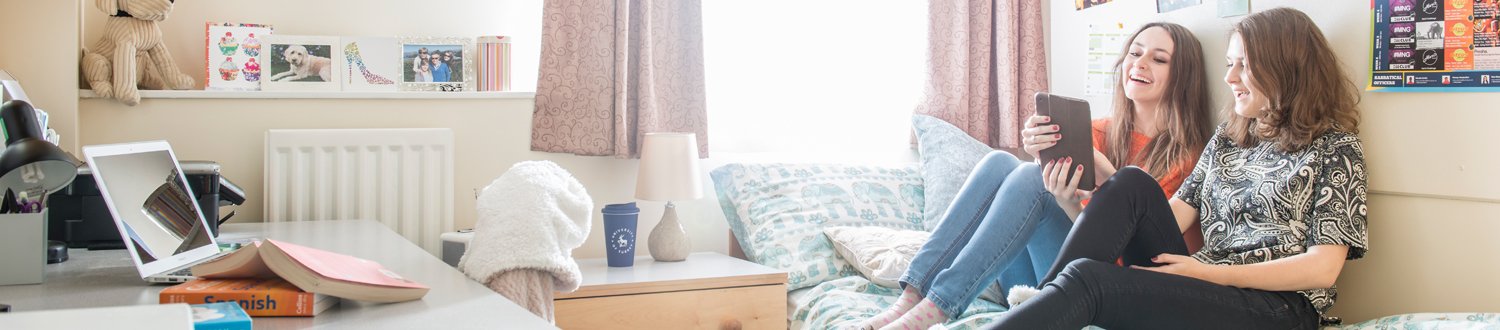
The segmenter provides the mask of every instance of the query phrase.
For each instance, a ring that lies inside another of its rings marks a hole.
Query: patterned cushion
[[[978,141],[950,123],[934,117],[923,115],[913,115],[912,124],[916,135],[922,169],[926,201],[924,209],[924,229],[930,231],[934,229],[973,169],[993,149]]]
[[[712,170],[711,177],[729,226],[750,260],[788,272],[788,291],[810,286],[829,280],[857,274],[856,270],[836,255],[822,228],[834,226],[879,226],[892,228],[918,230],[922,228],[923,184],[917,166],[871,166],[816,164],[730,164]]]

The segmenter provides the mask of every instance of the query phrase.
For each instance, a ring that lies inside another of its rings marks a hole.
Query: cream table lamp
[[[701,185],[698,146],[694,133],[647,133],[643,139],[641,155],[635,195],[637,199],[656,201],[667,201],[662,219],[652,230],[648,239],[648,246],[651,256],[658,261],[684,261],[691,251],[686,232],[680,224],[672,201],[690,200],[701,198],[703,194]]]

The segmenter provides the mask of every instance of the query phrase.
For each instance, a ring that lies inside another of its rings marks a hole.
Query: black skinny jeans
[[[1109,329],[1316,329],[1319,315],[1306,298],[1296,292],[1278,292],[1230,287],[1188,277],[1117,266],[1113,261],[1121,257],[1127,265],[1160,266],[1149,259],[1161,253],[1188,254],[1169,205],[1158,184],[1150,175],[1134,166],[1121,170],[1098,189],[1071,231],[1038,296],[1003,314],[989,329],[1079,329],[1087,325],[1095,325]]]

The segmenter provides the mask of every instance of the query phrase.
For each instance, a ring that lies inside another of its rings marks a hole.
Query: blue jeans
[[[1052,266],[1073,223],[1042,184],[1040,167],[1032,163],[1023,163],[1008,153],[996,151],[986,156],[974,169],[928,240],[918,252],[900,282],[902,286],[915,285],[918,292],[936,304],[950,319],[959,316],[980,293],[999,279],[1003,294],[1007,294],[1011,286],[1024,284],[1035,286]]]

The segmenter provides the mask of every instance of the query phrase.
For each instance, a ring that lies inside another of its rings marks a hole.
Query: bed
[[[788,326],[792,329],[848,329],[883,310],[900,295],[894,280],[906,266],[897,262],[915,252],[911,242],[854,253],[845,238],[829,239],[838,228],[874,229],[892,232],[929,233],[976,163],[992,150],[945,122],[921,115],[912,118],[919,152],[919,163],[875,165],[861,164],[726,164],[709,173],[733,238],[730,254],[788,272]],[[1500,317],[1493,313],[1426,313],[1395,315],[1327,329],[1367,330],[1380,329],[1500,329]],[[962,314],[944,326],[953,329],[980,329],[1004,312],[993,287]],[[898,240],[864,237],[879,244]]]
[[[850,276],[821,283],[815,286],[792,291],[788,295],[789,329],[852,329],[865,319],[872,317],[894,302],[900,294],[900,290],[873,284],[862,276]],[[950,329],[977,329],[990,322],[1006,309],[992,302],[980,299],[959,317],[945,325]]]

